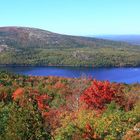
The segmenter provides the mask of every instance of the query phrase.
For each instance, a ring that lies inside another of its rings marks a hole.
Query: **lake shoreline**
[[[12,64],[0,64],[0,67],[65,67],[80,68],[139,68],[140,66],[140,65],[136,66],[105,66],[101,67],[103,66],[97,66],[99,67],[95,66],[97,67],[93,66],[86,66],[88,65],[83,66],[85,65],[81,66],[67,65],[26,65]]]
[[[22,65],[18,66],[13,65],[11,66],[7,65],[9,66],[0,66],[0,71],[5,71],[10,72],[21,75],[32,76],[53,76],[71,78],[90,77],[90,78],[99,80],[103,81],[107,80],[111,82],[128,83],[140,83],[140,67],[132,67],[126,68],[122,67],[114,68],[101,68],[83,67],[79,67],[61,66],[20,66]]]

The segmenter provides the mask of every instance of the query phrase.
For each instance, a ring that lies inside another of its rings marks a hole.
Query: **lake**
[[[4,70],[18,74],[26,75],[39,76],[59,76],[72,78],[85,77],[90,77],[94,78],[98,80],[108,80],[112,82],[118,82],[131,83],[135,83],[139,82],[140,84],[140,68],[93,68],[69,67],[50,67],[52,66],[46,67],[32,67],[22,66],[24,67],[18,66],[20,67],[15,66],[12,66],[8,67],[0,67],[0,70]]]

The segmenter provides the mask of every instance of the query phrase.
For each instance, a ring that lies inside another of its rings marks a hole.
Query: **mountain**
[[[101,36],[95,36],[98,38],[112,40],[117,41],[121,41],[136,45],[140,45],[140,35],[103,35]]]
[[[51,32],[40,29],[24,27],[0,27],[0,65],[31,65],[44,66],[51,65],[83,66],[106,67],[134,66],[140,66],[140,46],[131,45],[127,43],[108,40],[89,37],[76,36],[64,35]]]
[[[88,37],[73,36],[63,35],[59,34],[43,30],[34,28],[20,27],[0,27],[0,44],[3,45],[7,45],[13,47],[36,47],[40,48],[57,47],[88,47],[96,47],[96,46],[100,47],[113,44],[113,46],[118,45],[120,45],[120,43],[115,42],[111,41],[107,41],[103,39],[100,39]]]

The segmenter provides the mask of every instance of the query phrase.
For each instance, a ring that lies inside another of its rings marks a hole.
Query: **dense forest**
[[[63,66],[85,66],[104,67],[120,67],[127,66],[125,67],[134,66],[140,66],[140,49],[138,48],[130,48],[132,49],[125,48],[95,48],[74,48],[64,49],[59,48],[55,49],[21,49],[21,51],[17,52],[13,51],[13,50],[0,53],[0,64],[3,65],[23,65],[42,66],[54,65]]]
[[[6,139],[18,140],[26,139],[33,140],[100,140],[114,140],[118,139],[127,140],[136,140],[140,139],[140,85],[138,84],[129,85],[116,83],[111,83],[107,81],[99,81],[88,78],[83,77],[78,79],[74,79],[57,77],[42,77],[24,76],[12,74],[5,72],[0,72],[0,140],[8,140]]]
[[[0,65],[24,65],[49,66],[47,65],[81,66],[105,67],[121,67],[140,66],[140,46],[137,46],[122,42],[118,42],[88,37],[72,36],[58,34],[39,29],[19,27],[1,27],[0,30]]]

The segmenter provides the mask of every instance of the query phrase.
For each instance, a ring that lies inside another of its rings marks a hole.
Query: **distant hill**
[[[44,30],[34,28],[20,27],[0,27],[0,45],[7,45],[13,47],[38,47],[42,48],[55,47],[92,47],[96,47],[96,46],[100,47],[108,45],[108,46],[112,45],[115,46],[120,45],[120,43],[112,41],[106,41],[108,40],[94,38],[88,37],[75,36],[63,35],[59,34]],[[124,45],[124,44],[125,43],[121,44]]]
[[[98,38],[112,40],[117,41],[121,41],[129,43],[136,45],[140,45],[140,35],[106,35],[102,36],[95,36]]]
[[[49,65],[74,66],[84,66],[105,67],[109,67],[132,66],[140,66],[140,50],[139,46],[131,45],[129,43],[119,42],[108,40],[89,37],[76,36],[64,35],[40,29],[24,27],[0,27],[0,65],[30,65],[45,66]]]

